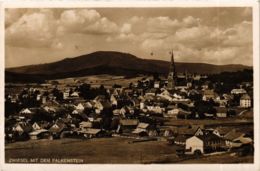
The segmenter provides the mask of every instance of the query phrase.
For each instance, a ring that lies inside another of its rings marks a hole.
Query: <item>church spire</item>
[[[169,72],[168,77],[168,89],[175,89],[175,87],[176,73],[175,68],[174,55],[173,51],[169,52],[171,53],[171,60]]]

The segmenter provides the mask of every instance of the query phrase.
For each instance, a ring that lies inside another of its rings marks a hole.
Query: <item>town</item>
[[[253,70],[247,70],[215,74],[198,74],[187,71],[181,74],[176,70],[173,51],[172,53],[168,76],[157,74],[149,75],[140,75],[136,77],[100,75],[96,76],[86,76],[84,80],[79,78],[73,78],[50,80],[40,84],[32,84],[6,83],[5,88],[5,141],[6,147],[19,142],[55,141],[65,139],[77,139],[86,141],[103,138],[108,142],[118,138],[128,139],[128,146],[135,144],[155,141],[173,149],[178,159],[184,159],[191,156],[197,159],[207,156],[226,154],[230,156],[253,156],[254,152],[253,107]],[[8,154],[8,147],[5,152]]]

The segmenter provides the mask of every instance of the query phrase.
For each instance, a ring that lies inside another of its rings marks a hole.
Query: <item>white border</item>
[[[205,170],[203,169],[214,171],[224,170],[249,171],[260,171],[259,160],[259,132],[260,128],[259,123],[259,95],[260,97],[259,90],[259,4],[257,1],[243,0],[238,1],[210,0],[168,0],[164,1],[160,0],[134,1],[92,1],[87,2],[83,0],[71,1],[60,0],[60,1],[45,0],[40,2],[36,0],[11,0],[0,3],[0,57],[0,82],[1,86],[0,93],[1,96],[0,101],[1,106],[0,109],[1,116],[0,121],[1,130],[0,139],[1,146],[0,151],[0,161],[1,159],[0,168],[2,170],[38,170],[52,170],[56,169],[63,170],[70,170],[75,169],[78,171],[89,170],[87,171],[96,170],[131,170],[141,170],[139,171],[148,170],[176,170],[180,171],[187,170]],[[6,164],[4,160],[4,86],[4,14],[4,9],[7,8],[61,8],[89,8],[93,7],[97,8],[102,7],[242,7],[244,6],[253,7],[253,52],[254,74],[254,131],[255,151],[254,164],[157,164],[145,165],[133,164],[129,165],[107,164],[80,164],[78,165],[72,164]]]

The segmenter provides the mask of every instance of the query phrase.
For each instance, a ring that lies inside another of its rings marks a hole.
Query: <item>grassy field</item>
[[[129,83],[133,83],[145,77],[141,76],[130,78],[126,78],[123,76],[118,76],[108,75],[102,74],[104,75],[94,75],[82,77],[70,78],[55,80],[57,81],[61,84],[72,84],[70,85],[76,84],[75,81],[75,80],[79,80],[78,81],[90,84],[93,87],[98,86],[98,88],[101,84],[105,86],[106,87],[110,87],[116,84],[120,85],[124,87],[128,87]]]
[[[178,119],[170,118],[172,119],[168,119],[165,123],[165,126],[175,126],[192,125],[204,125],[209,127],[226,126],[234,126],[249,125],[253,125],[253,120],[251,119],[231,118],[215,119],[216,120],[210,119],[197,120],[187,119],[188,120],[182,119]]]
[[[98,163],[129,164],[140,163],[144,164],[155,163],[177,163],[181,162],[188,163],[223,163],[230,162],[228,163],[248,162],[252,162],[253,157],[241,158],[229,155],[217,156],[209,156],[205,158],[193,160],[195,159],[183,160],[182,158],[178,158],[175,154],[175,146],[170,146],[164,141],[153,141],[134,143],[128,143],[133,139],[114,137],[112,138],[103,138],[87,140],[71,139],[64,139],[49,141],[51,140],[32,140],[24,142],[18,142],[10,144],[6,144],[5,154],[6,162],[14,162],[14,159],[27,159],[23,162],[31,162],[31,159],[48,159],[52,158],[63,159],[80,159],[84,163]],[[45,160],[46,163],[52,163],[51,161]]]

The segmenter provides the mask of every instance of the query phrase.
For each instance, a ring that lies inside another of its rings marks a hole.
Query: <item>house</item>
[[[211,133],[210,133],[206,135],[196,135],[191,137],[186,140],[186,143],[185,148],[186,154],[201,154],[213,152],[218,151],[222,151],[225,144],[224,140],[216,135]]]
[[[131,133],[141,136],[148,136],[148,132],[149,124],[147,123],[141,123],[141,122],[137,125],[136,129]]]
[[[75,98],[79,97],[79,93],[77,92],[73,92],[70,96]]]
[[[160,81],[155,81],[154,84],[154,88],[160,88]]]
[[[161,114],[162,113],[164,113],[162,112],[166,110],[162,107],[155,105],[147,105],[147,107],[148,111],[157,113]]]
[[[93,101],[95,102],[95,103],[99,101],[100,102],[101,101],[105,101],[106,99],[105,95],[99,95],[95,97]]]
[[[185,148],[186,154],[195,154],[198,150],[198,153],[203,154],[204,152],[204,141],[200,138],[196,136],[192,136],[192,137],[186,139],[185,142]]]
[[[101,129],[88,128],[88,129],[80,131],[77,133],[83,134],[84,137],[89,138],[100,137],[101,135],[101,131],[102,133]]]
[[[127,133],[131,133],[137,126],[139,122],[137,119],[121,119],[119,123],[119,125],[117,131],[118,132]]]
[[[216,110],[216,117],[221,118],[226,118],[227,117],[227,113],[228,109],[225,107],[217,107],[215,108]]]
[[[70,92],[69,94],[70,90],[65,90],[63,93],[63,99],[68,99],[70,94]]]
[[[246,133],[243,133],[234,129],[233,130],[229,132],[224,136],[225,142],[227,147],[231,148],[238,147],[242,146],[243,143],[240,140],[244,138],[245,134]]]
[[[135,129],[132,133],[136,135],[143,136],[157,136],[158,134],[156,130],[152,127],[151,126],[150,124],[141,122],[137,125],[136,129]]]
[[[41,128],[35,121],[34,124],[32,126],[33,130],[40,130]]]
[[[93,108],[93,107],[95,103],[91,101],[87,102],[86,102],[84,106],[85,108],[89,109]]]
[[[75,105],[75,110],[82,111],[85,109],[82,103],[79,103],[76,107]]]
[[[115,95],[112,94],[110,97],[110,101],[112,105],[117,106],[118,102],[117,101],[117,97],[116,99]]]
[[[191,111],[187,111],[182,109],[179,109],[179,111],[177,115],[177,118],[184,119],[188,119],[192,117],[191,113],[192,115],[192,112]]]
[[[124,95],[128,96],[132,96],[133,94],[133,89],[129,88],[127,88],[123,90]]]
[[[77,110],[76,109],[72,111],[72,114],[74,115],[78,115],[83,111]]]
[[[55,113],[56,111],[55,107],[51,106],[44,106],[43,108],[46,112],[51,113]]]
[[[111,108],[112,107],[110,102],[106,100],[102,101],[96,101],[95,105],[94,106],[97,110],[101,111],[106,108]]]
[[[250,108],[251,106],[251,98],[248,94],[244,94],[240,99],[240,107],[245,108]]]
[[[32,114],[32,111],[30,109],[26,108],[24,109],[23,109],[18,113],[23,114]]]
[[[216,96],[216,94],[213,89],[208,89],[204,91],[203,94],[202,100],[207,101],[211,99],[214,99]]]
[[[149,96],[155,96],[157,93],[157,89],[153,88],[149,89],[145,92],[146,97],[147,96],[151,95]]]
[[[39,130],[34,130],[34,131],[29,133],[30,139],[34,140],[41,139],[48,139],[52,140],[53,138],[51,134],[48,130],[44,129],[37,129]]]
[[[233,130],[233,128],[227,127],[218,127],[213,130],[213,134],[217,135],[218,136],[223,138],[223,137],[231,131]]]
[[[93,124],[92,122],[88,121],[82,121],[84,122],[80,122],[79,125],[79,129],[82,131],[89,129],[87,128],[92,128]]]
[[[32,127],[29,123],[23,122],[19,122],[21,123],[18,123],[15,125],[14,126],[12,129],[12,131],[17,132],[19,134],[27,133],[31,132],[33,128]]]
[[[231,90],[231,94],[237,94],[235,95],[242,94],[246,94],[247,93],[246,90],[245,90],[241,88],[239,89],[233,89]]]
[[[177,116],[180,110],[177,108],[173,108],[175,109],[168,110],[166,114],[164,114],[164,117],[168,117],[177,119]]]
[[[61,133],[68,127],[63,123],[61,122],[57,122],[53,124],[49,129],[50,133],[51,132],[53,136],[53,138],[60,138]]]
[[[201,127],[203,127],[198,125],[194,125],[191,127],[179,127],[173,128],[173,133],[179,135],[191,136],[198,135],[203,135],[203,131]]]

